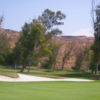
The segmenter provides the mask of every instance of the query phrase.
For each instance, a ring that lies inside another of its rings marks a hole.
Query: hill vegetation
[[[64,51],[67,44],[68,47],[68,43],[70,43],[72,41],[76,42],[75,43],[74,50],[72,51],[74,54],[75,55],[76,52],[75,51],[81,47],[83,47],[83,48],[88,44],[89,45],[93,42],[94,38],[94,37],[79,36],[53,36],[52,38],[52,42],[55,43],[61,43],[62,45],[59,50],[58,53],[58,59],[57,63],[56,68],[61,69],[62,65],[62,58],[64,54]],[[17,38],[18,36],[19,38],[20,32],[15,31],[8,29],[2,29],[2,33],[5,34],[3,33],[7,33],[7,36],[10,37],[11,37],[10,46],[10,47],[12,50],[15,46],[16,41],[17,43]],[[75,56],[71,57],[68,61],[69,62],[66,62],[64,67],[66,70],[66,68],[70,69],[70,68],[74,67],[74,63],[76,59]],[[41,58],[43,59],[40,59],[41,62],[44,58]],[[85,65],[84,68],[86,67]]]
[[[7,41],[4,47],[9,47],[8,54],[2,50],[1,58],[3,59],[1,64],[7,65],[14,64],[16,61],[17,63],[17,64],[22,66],[21,71],[22,72],[24,71],[27,66],[28,66],[28,72],[30,72],[30,67],[33,63],[34,66],[51,69],[52,69],[53,72],[56,69],[63,69],[61,70],[67,69],[71,69],[71,68],[79,70],[81,72],[82,69],[89,70],[89,67],[92,71],[92,74],[94,70],[95,72],[95,62],[93,61],[94,57],[96,62],[97,56],[92,56],[96,53],[93,52],[96,51],[94,44],[95,42],[93,37],[79,36],[56,36],[62,34],[62,31],[57,28],[54,28],[54,26],[61,25],[65,24],[60,20],[67,18],[65,17],[67,16],[60,11],[54,12],[48,9],[46,9],[42,14],[42,15],[37,18],[39,19],[33,19],[33,21],[29,23],[25,23],[20,32],[21,33],[8,29],[4,29],[0,28],[0,32],[1,36],[6,33],[5,39],[6,41],[8,37],[8,43]],[[2,16],[1,19],[3,18]],[[5,55],[6,53],[6,57]]]

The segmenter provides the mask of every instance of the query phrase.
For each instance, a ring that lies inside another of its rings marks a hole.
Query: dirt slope
[[[57,43],[63,44],[62,45],[59,50],[57,59],[57,63],[56,68],[59,68],[59,70],[62,66],[62,58],[64,55],[64,51],[67,44],[68,47],[68,43],[70,43],[72,41],[76,42],[75,43],[72,53],[74,55],[75,55],[75,51],[78,49],[83,48],[83,50],[85,46],[88,45],[88,47],[91,43],[92,41],[93,43],[94,38],[93,37],[79,36],[54,36],[56,37],[52,37],[52,42]],[[1,33],[0,31],[1,34],[7,33],[7,36],[10,37],[11,37],[10,45],[11,49],[15,46],[15,42],[17,42],[17,37],[18,37],[20,33],[16,31],[7,29],[1,29]],[[70,68],[74,67],[74,63],[76,58],[74,57],[76,56],[72,56],[66,63],[64,67],[65,68]]]

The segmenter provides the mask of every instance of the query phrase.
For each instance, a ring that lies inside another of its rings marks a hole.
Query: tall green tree
[[[2,33],[2,28],[1,30],[2,23],[4,19],[3,14],[0,18],[0,64],[4,64],[4,63],[9,51],[10,51],[9,43],[10,39],[10,37],[7,37],[7,33]]]
[[[17,59],[21,58],[20,59],[21,62],[19,63],[22,63],[22,67],[21,71],[22,73],[28,64],[29,66],[29,68],[28,73],[30,70],[30,66],[34,59],[38,58],[37,57],[41,52],[42,50],[42,53],[47,54],[51,53],[46,46],[45,41],[45,32],[46,28],[37,21],[39,20],[32,20],[34,21],[28,24],[29,23],[25,23],[25,24],[22,28],[21,34],[19,38],[17,44],[16,42],[16,46],[14,50],[16,56],[15,56],[17,61],[20,61]]]
[[[49,61],[51,65],[50,65],[52,68],[54,72],[54,68],[56,64],[57,60],[56,56],[57,58],[57,55],[58,51],[57,51],[59,47],[60,46],[56,46],[60,44],[57,44],[51,43],[51,38],[52,36],[61,35],[62,33],[62,31],[57,28],[54,28],[54,26],[63,25],[64,23],[60,21],[66,18],[66,15],[64,14],[60,11],[54,12],[48,9],[46,9],[42,14],[42,15],[38,17],[39,22],[45,26],[47,30],[46,29],[46,33],[49,35],[47,35],[48,37],[48,41],[47,41],[50,45],[50,49],[52,52],[52,56],[49,56]]]
[[[90,59],[89,66],[90,70],[92,70],[92,75],[95,70],[95,57],[93,56],[95,56],[93,52],[91,51],[90,55]]]
[[[95,59],[95,74],[98,74],[98,63],[100,59],[99,60],[100,52],[100,5],[98,5],[95,10],[96,15],[96,19],[94,23],[94,39],[95,37],[94,43],[91,47],[92,52],[93,51]]]
[[[49,50],[51,50],[52,54],[53,55],[49,55],[49,65],[52,69],[54,73],[55,65],[56,65],[58,52],[61,45],[61,44],[50,43]]]
[[[4,34],[5,33],[1,34],[0,35],[0,63],[3,64],[8,54],[9,50],[10,50],[9,45],[10,38],[8,38],[6,33]]]
[[[84,50],[83,53],[84,51],[84,63],[87,68],[87,72],[89,69],[90,58],[91,54],[90,47],[91,46],[87,45]]]
[[[76,59],[75,66],[79,71],[80,73],[81,71],[81,69],[84,64],[87,65],[88,64],[88,60],[89,52],[88,54],[89,50],[89,47],[88,49],[89,46],[87,48],[87,45],[83,46],[83,43],[81,41],[80,44],[81,42],[80,46],[81,44],[80,48],[77,48],[75,56],[76,56]],[[86,60],[87,60],[87,61],[86,62]]]
[[[84,56],[83,51],[81,49],[76,55],[76,59],[75,66],[79,71],[80,72],[81,72],[81,68],[83,64]]]
[[[81,68],[84,64],[87,68],[87,72],[89,68],[89,64],[88,66],[90,58],[90,46],[87,44],[86,46],[82,46],[82,42],[81,44],[81,47],[77,50],[76,55],[76,59],[75,66],[78,70],[79,68],[80,73],[81,72]]]
[[[30,66],[33,60],[41,55],[42,56],[48,55],[52,55],[52,54],[51,50],[48,49],[47,44],[51,42],[48,40],[50,40],[52,36],[57,35],[59,35],[63,32],[58,29],[53,29],[53,26],[58,25],[64,24],[63,23],[58,21],[58,19],[61,20],[65,18],[66,16],[59,11],[56,13],[53,12],[48,9],[43,12],[42,16],[39,16],[38,20],[33,20],[33,22],[29,23],[30,24],[26,23],[25,24],[22,28],[21,34],[19,38],[17,44],[16,42],[16,46],[14,50],[16,56],[15,57],[20,64],[21,62],[23,66],[21,70],[22,73],[24,69],[25,69],[28,64],[29,66],[29,68],[28,73],[30,69]],[[20,59],[20,60],[17,59],[21,58]]]

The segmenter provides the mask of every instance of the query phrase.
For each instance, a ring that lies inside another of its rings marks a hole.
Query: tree
[[[9,51],[10,51],[9,45],[10,37],[7,37],[7,33],[2,33],[2,31],[1,26],[4,18],[3,15],[0,17],[0,64],[4,64],[4,62],[7,56]]]
[[[38,19],[39,21],[39,22],[45,26],[47,30],[46,30],[50,37],[51,36],[58,35],[62,34],[62,31],[57,28],[55,29],[53,29],[54,26],[59,25],[63,25],[64,23],[59,20],[62,20],[66,18],[66,15],[64,14],[60,11],[54,12],[48,9],[47,9],[42,13],[41,17],[40,15]]]
[[[18,42],[17,42],[15,47],[14,50],[15,56],[17,61],[21,60],[19,61],[22,61],[19,63],[22,63],[22,67],[21,71],[22,73],[28,64],[29,66],[28,73],[30,70],[30,66],[34,59],[36,59],[41,52],[41,50],[43,54],[49,54],[51,53],[46,46],[45,41],[46,37],[45,39],[45,32],[43,32],[47,29],[45,27],[38,22],[38,20],[32,20],[34,21],[28,24],[29,23],[25,23],[25,24],[22,28],[21,34],[19,38],[18,37]]]
[[[99,60],[100,52],[100,5],[98,5],[95,10],[96,15],[96,19],[94,23],[94,39],[95,37],[94,43],[91,47],[92,52],[93,51],[95,59],[95,74],[98,74],[98,63],[100,59]]]
[[[77,48],[76,55],[76,59],[75,66],[79,71],[80,73],[81,71],[81,67],[83,66],[84,62],[87,67],[87,71],[88,69],[89,58],[89,54],[90,48],[89,50],[89,45],[84,46],[86,47],[82,46],[82,42],[81,44],[81,46],[78,50]]]
[[[84,55],[82,49],[76,54],[76,58],[75,67],[80,70],[78,71],[81,72],[81,68],[83,64]]]
[[[50,43],[49,49],[50,49],[52,53],[53,54],[49,56],[49,65],[52,69],[54,73],[55,64],[56,66],[58,52],[61,45],[62,44],[58,44]]]
[[[48,42],[50,45],[50,49],[52,52],[52,56],[49,56],[49,61],[51,65],[51,66],[53,69],[54,72],[54,68],[56,64],[57,58],[56,59],[57,56],[59,47],[58,44],[55,44],[51,43],[51,37],[53,36],[62,34],[62,31],[57,28],[54,29],[54,26],[59,25],[63,25],[64,23],[60,21],[66,18],[66,15],[64,14],[60,11],[54,12],[48,9],[46,9],[38,19],[40,23],[44,25],[46,28],[47,29],[46,32],[48,35],[47,34],[48,38]]]
[[[14,57],[17,58],[17,61],[21,62],[23,66],[21,70],[22,73],[24,69],[25,69],[27,65],[29,65],[29,69],[28,71],[29,73],[31,62],[32,64],[33,60],[40,56],[47,55],[52,55],[52,52],[48,49],[47,44],[51,42],[48,41],[50,40],[52,36],[61,34],[63,32],[58,29],[50,29],[55,25],[59,25],[63,23],[57,21],[58,19],[60,20],[66,17],[64,16],[66,15],[64,15],[60,12],[55,13],[47,9],[48,10],[45,10],[43,14],[41,15],[43,16],[39,16],[38,20],[33,20],[33,22],[29,23],[30,24],[26,23],[25,24],[22,28],[21,34],[19,38],[17,44],[16,42],[16,46],[14,50],[16,56]],[[21,59],[19,60],[18,60],[19,57]]]
[[[0,18],[0,29],[3,21],[4,21],[4,17],[3,14]]]
[[[94,54],[91,50],[90,57],[89,67],[92,71],[92,75],[95,70],[95,59]]]
[[[85,47],[83,52],[84,54],[84,63],[87,68],[87,72],[89,69],[89,65],[88,65],[90,61],[90,54],[91,56],[90,46],[89,45],[85,45],[87,46]]]
[[[68,61],[71,56],[73,56],[71,53],[75,44],[75,42],[73,41],[67,45],[66,46],[64,52],[64,56],[62,58],[62,63],[63,61],[62,67],[62,71],[64,68],[64,64]]]

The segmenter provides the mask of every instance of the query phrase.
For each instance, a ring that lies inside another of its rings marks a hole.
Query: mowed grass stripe
[[[0,100],[99,100],[100,98],[100,82],[98,81],[94,81],[96,82],[36,82],[16,83],[16,93],[15,90],[15,83],[5,82],[0,82]]]

